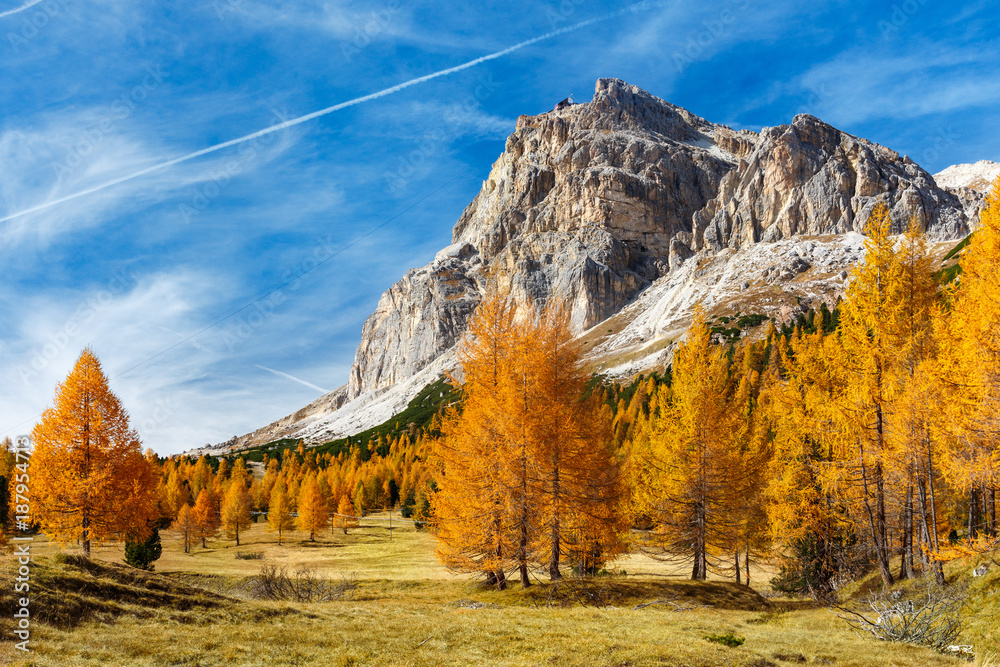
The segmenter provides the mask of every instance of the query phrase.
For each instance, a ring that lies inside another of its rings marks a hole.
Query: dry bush
[[[843,613],[836,615],[847,622],[859,635],[871,635],[880,640],[910,643],[930,647],[943,652],[956,641],[961,629],[961,611],[967,599],[963,588],[940,588],[930,584],[925,595],[920,598],[907,600],[901,598],[897,592],[888,594],[872,593],[866,603],[875,616],[871,619],[867,614],[839,606],[834,607]]]
[[[313,567],[299,567],[290,574],[286,567],[271,565],[265,565],[257,576],[248,580],[247,591],[253,598],[268,600],[284,600],[300,602],[325,602],[343,599],[352,596],[358,585],[354,577],[344,577],[338,582],[319,575]]]

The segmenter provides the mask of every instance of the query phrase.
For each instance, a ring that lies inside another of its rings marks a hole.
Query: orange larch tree
[[[581,365],[582,348],[572,335],[565,308],[551,304],[543,312],[534,326],[524,325],[520,331],[529,334],[531,388],[527,418],[532,422],[534,449],[531,457],[540,525],[532,550],[537,561],[546,565],[551,579],[561,579],[560,564],[564,555],[580,574],[592,573],[624,551],[627,544],[623,538],[628,529],[625,508],[625,487],[618,462],[611,449],[613,441],[610,410],[594,396],[584,400],[588,379]]]
[[[299,529],[310,534],[310,541],[315,541],[315,534],[323,530],[329,523],[329,513],[326,500],[321,490],[315,473],[310,472],[299,493],[297,525]]]
[[[176,519],[170,527],[181,539],[184,550],[184,553],[189,553],[191,546],[196,538],[197,528],[192,507],[188,505],[183,505],[179,511]]]
[[[460,351],[462,403],[447,413],[433,454],[440,468],[432,505],[439,545],[438,556],[450,569],[484,573],[489,585],[506,588],[506,570],[517,569],[522,588],[530,586],[529,567],[541,565],[557,580],[564,555],[582,573],[590,572],[623,551],[626,525],[621,501],[624,487],[612,452],[611,413],[595,400],[582,400],[587,383],[580,366],[580,348],[574,343],[564,312],[556,305],[539,314],[530,304],[517,305],[510,295],[491,286],[476,313]]]
[[[250,498],[245,479],[234,476],[224,497],[221,510],[221,525],[230,539],[234,539],[239,547],[239,530],[249,528],[251,524],[250,505]]]
[[[156,492],[157,481],[148,462],[143,456],[138,435],[130,426],[127,413],[115,394],[111,392],[99,361],[90,348],[86,348],[63,383],[57,386],[54,405],[46,410],[32,432],[34,449],[31,461],[35,517],[49,536],[63,543],[79,539],[85,555],[90,556],[92,543],[146,536],[159,514]]]
[[[335,528],[341,528],[346,536],[349,529],[358,526],[358,521],[356,517],[354,507],[349,496],[345,492],[341,497],[337,506],[336,515],[333,523]]]
[[[441,426],[442,437],[435,442],[434,456],[441,473],[437,479],[438,491],[430,498],[438,542],[437,556],[446,566],[457,571],[484,573],[489,584],[500,589],[506,588],[506,571],[512,562],[513,546],[507,518],[507,498],[503,489],[502,476],[506,465],[511,418],[504,404],[511,376],[515,305],[510,297],[491,292],[479,305],[459,350],[459,358],[464,376],[461,383],[463,398],[461,409],[454,407],[448,411]]]
[[[673,381],[669,401],[661,409],[660,415],[651,417],[650,433],[638,442],[633,467],[637,512],[656,521],[655,540],[666,557],[685,559],[692,563],[691,579],[704,580],[710,569],[720,570],[719,557],[735,549],[740,527],[740,516],[736,509],[746,501],[736,495],[733,481],[747,474],[740,467],[740,413],[746,407],[735,404],[735,388],[729,361],[721,348],[713,348],[703,312],[699,308],[687,333],[687,340],[674,352]]]
[[[842,308],[839,328],[841,348],[837,362],[845,377],[837,402],[841,437],[838,458],[843,462],[844,480],[858,478],[857,493],[865,514],[877,563],[884,585],[891,585],[895,580],[889,568],[890,549],[887,516],[887,470],[890,441],[889,417],[898,393],[898,355],[902,348],[902,325],[906,320],[902,273],[895,241],[891,236],[891,217],[888,209],[880,203],[872,212],[866,225],[865,260],[853,269],[845,303]]]
[[[207,539],[217,535],[220,523],[220,519],[216,508],[216,504],[209,489],[203,487],[192,510],[192,517],[195,529],[195,539],[200,539],[205,549]]]
[[[278,544],[281,545],[282,533],[292,529],[294,525],[292,514],[292,504],[284,480],[279,478],[272,491],[268,512],[268,530],[278,533]]]
[[[983,548],[995,548],[1000,532],[996,517],[996,493],[1000,483],[1000,341],[1000,296],[997,286],[1000,281],[1000,176],[991,188],[977,228],[961,261],[962,271],[959,284],[951,296],[951,311],[937,332],[941,357],[938,366],[939,383],[950,393],[939,428],[948,439],[942,460],[948,478],[952,485],[966,494],[969,509],[964,531],[968,543],[980,542]]]

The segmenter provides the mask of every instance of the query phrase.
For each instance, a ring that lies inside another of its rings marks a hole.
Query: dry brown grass
[[[264,561],[237,561],[232,542],[216,542],[185,556],[174,541],[166,540],[156,573],[148,574],[100,563],[90,571],[73,563],[54,564],[55,545],[38,544],[37,582],[49,587],[44,604],[59,606],[58,587],[70,588],[91,577],[90,592],[79,599],[104,600],[108,608],[75,624],[36,625],[31,660],[20,662],[8,642],[0,650],[0,660],[25,665],[161,666],[169,665],[681,665],[692,666],[822,664],[849,667],[867,665],[930,666],[964,664],[923,648],[876,643],[853,635],[829,610],[801,600],[765,601],[749,589],[725,581],[688,582],[667,564],[635,556],[618,566],[630,574],[534,586],[527,590],[492,591],[466,577],[453,576],[435,562],[433,537],[407,527],[397,531],[391,544],[383,529],[370,528],[323,536],[317,544],[308,543],[300,533],[278,548],[276,537],[256,525],[238,550],[264,551]],[[189,585],[200,575],[223,581],[254,575],[263,563],[313,566],[332,577],[357,572],[359,587],[352,599],[312,604],[273,603],[221,597]],[[739,649],[705,641],[705,635],[727,633],[747,639]],[[105,561],[121,560],[119,550],[110,547],[97,553]]]

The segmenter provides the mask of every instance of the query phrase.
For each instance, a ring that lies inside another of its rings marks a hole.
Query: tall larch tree
[[[294,527],[294,519],[292,515],[292,503],[287,491],[284,479],[279,478],[272,492],[268,512],[268,529],[278,533],[278,544],[281,545],[283,532],[290,530]]]
[[[506,572],[512,561],[513,547],[507,519],[508,508],[502,479],[508,448],[506,438],[512,427],[504,402],[510,391],[515,304],[511,298],[494,290],[489,292],[476,310],[459,350],[459,359],[462,369],[462,406],[450,408],[441,426],[442,436],[435,444],[434,456],[441,473],[438,477],[438,489],[431,501],[438,544],[437,555],[446,566],[455,571],[484,573],[487,583],[502,590],[506,588]]]
[[[939,380],[950,396],[940,429],[948,438],[944,461],[947,475],[952,484],[967,495],[969,510],[964,534],[969,542],[985,536],[991,545],[999,531],[996,521],[996,491],[1000,483],[1000,346],[1000,291],[996,288],[1000,281],[1000,176],[989,193],[977,228],[961,261],[962,270],[958,285],[951,297],[951,311],[939,334],[940,346]]]
[[[767,420],[774,436],[774,458],[765,495],[770,527],[780,564],[800,582],[799,587],[818,599],[828,599],[834,591],[834,582],[841,570],[845,543],[849,543],[853,523],[835,494],[837,475],[835,471],[836,454],[833,434],[837,429],[837,413],[831,408],[839,392],[840,375],[835,372],[834,361],[841,351],[836,336],[826,335],[821,325],[814,334],[804,334],[797,329],[789,340],[776,341],[777,356],[769,377]]]
[[[358,520],[354,512],[354,508],[349,496],[345,493],[340,498],[333,523],[335,528],[341,528],[346,536],[349,529],[358,526]]]
[[[229,487],[224,496],[221,509],[221,526],[230,539],[235,539],[236,547],[240,545],[239,536],[241,529],[245,530],[251,526],[251,513],[250,498],[245,479],[234,475]]]
[[[761,372],[764,362],[763,354],[766,346],[764,342],[744,344],[737,349],[732,367],[735,373],[739,362],[738,376],[734,380],[736,384],[731,403],[736,423],[735,439],[730,482],[737,525],[733,548],[734,560],[733,565],[736,582],[741,584],[741,552],[743,573],[747,585],[750,585],[751,561],[769,559],[772,550],[764,498],[767,476],[773,458],[773,437],[767,417],[769,396],[763,388]]]
[[[62,543],[79,539],[86,557],[90,555],[92,543],[123,539],[127,535],[144,538],[159,515],[156,492],[157,481],[149,464],[143,456],[138,435],[130,425],[127,413],[116,395],[112,393],[99,361],[90,348],[85,348],[64,383],[57,386],[53,407],[48,408],[32,432],[34,449],[31,461],[33,488],[33,511],[44,532]]]
[[[189,553],[190,549],[196,538],[197,529],[192,507],[187,504],[181,507],[176,519],[171,526],[171,530],[179,536],[183,545],[184,553]]]
[[[888,420],[897,389],[895,373],[901,341],[900,323],[906,318],[895,240],[891,236],[891,217],[888,209],[880,203],[872,212],[865,227],[865,254],[863,262],[853,268],[840,321],[840,338],[842,349],[839,361],[846,377],[838,406],[841,410],[842,452],[845,465],[845,479],[852,477],[859,479],[860,502],[864,509],[883,585],[892,585],[895,580],[889,568],[890,551],[887,518],[886,460],[889,446]]]
[[[300,491],[298,507],[297,527],[302,531],[310,534],[310,541],[315,541],[316,533],[324,530],[329,523],[329,514],[326,499],[321,490],[315,472],[310,472]]]
[[[657,524],[655,533],[660,547],[668,556],[688,559],[692,564],[691,579],[704,580],[710,568],[720,570],[718,556],[732,552],[739,526],[732,481],[739,472],[735,453],[738,449],[739,411],[733,404],[734,389],[728,360],[722,348],[712,348],[703,310],[699,309],[687,333],[687,339],[675,352],[673,364],[673,383],[670,399],[653,421],[648,438],[637,443],[633,470],[638,512],[651,517]]]
[[[565,556],[582,574],[593,571],[624,552],[626,531],[625,486],[618,461],[612,451],[611,414],[595,395],[585,399],[588,377],[583,371],[581,346],[574,340],[565,308],[553,303],[545,309],[534,328],[534,358],[529,367],[532,374],[531,418],[534,422],[536,450],[532,457],[541,524],[534,551],[538,560],[546,564],[550,579],[561,579],[560,565]]]
[[[917,216],[913,216],[897,250],[899,298],[902,309],[898,329],[893,377],[898,385],[889,417],[890,441],[889,461],[901,493],[901,528],[902,555],[898,578],[911,577],[915,574],[915,558],[919,557],[925,567],[931,564],[927,554],[939,551],[937,544],[935,478],[939,473],[934,450],[937,446],[932,430],[937,408],[929,372],[935,356],[932,318],[939,303],[938,288],[933,276],[934,261],[928,250],[922,223]],[[936,576],[939,584],[945,583],[940,561],[935,561]]]
[[[199,494],[192,511],[192,519],[194,523],[195,539],[201,540],[203,548],[207,548],[207,539],[217,536],[220,524],[220,518],[216,503],[209,489],[203,488]]]
[[[530,587],[529,565],[538,555],[533,549],[536,544],[535,538],[541,530],[539,523],[540,496],[535,477],[540,449],[539,420],[544,417],[536,411],[535,397],[537,376],[535,365],[540,359],[538,345],[538,324],[533,307],[526,318],[515,327],[508,352],[510,362],[504,382],[499,383],[497,394],[501,401],[500,409],[506,418],[506,429],[501,436],[500,475],[501,491],[505,502],[507,518],[512,532],[512,558],[519,575],[522,589]]]

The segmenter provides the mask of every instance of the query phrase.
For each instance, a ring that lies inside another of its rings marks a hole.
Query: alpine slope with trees
[[[1000,470],[1000,298],[1000,180],[996,181],[974,233],[956,248],[959,270],[939,272],[917,215],[901,228],[884,206],[874,208],[864,228],[864,254],[849,276],[845,296],[832,310],[822,308],[781,326],[762,320],[755,336],[729,336],[700,308],[668,365],[625,381],[611,382],[589,366],[564,305],[554,299],[541,308],[516,297],[498,280],[488,285],[460,345],[457,371],[427,389],[406,413],[364,434],[316,446],[286,440],[240,455],[161,458],[146,452],[91,349],[85,349],[32,434],[33,522],[53,540],[91,555],[96,544],[123,543],[126,564],[147,571],[166,549],[175,549],[193,559],[224,546],[273,541],[273,556],[359,537],[369,512],[389,509],[433,536],[440,564],[475,581],[497,601],[530,595],[540,583],[549,599],[562,587],[593,584],[590,595],[628,583],[599,578],[637,553],[683,565],[695,591],[707,579],[729,579],[746,593],[770,569],[770,589],[840,605],[854,581],[885,590],[906,579],[927,590],[927,604],[916,613],[947,613],[942,622],[916,635],[905,628],[909,612],[887,597],[870,600],[883,623],[841,606],[849,624],[882,639],[917,641],[945,651],[959,634],[961,593],[950,561],[994,559],[1000,546],[995,504]],[[18,490],[10,444],[5,442],[0,460],[8,517]],[[705,639],[741,643],[731,634]]]
[[[536,572],[557,580],[567,574],[590,576],[630,551],[685,563],[696,581],[713,574],[750,584],[751,564],[776,563],[780,569],[773,586],[832,600],[841,585],[873,568],[885,585],[926,572],[942,582],[944,561],[996,548],[1000,415],[1000,349],[995,324],[1000,318],[995,286],[1000,280],[1000,187],[996,184],[977,228],[961,249],[959,273],[937,273],[917,216],[896,230],[886,207],[875,207],[865,227],[865,255],[850,275],[845,297],[832,312],[823,308],[780,330],[770,323],[760,336],[720,340],[704,313],[698,313],[668,367],[625,383],[611,383],[587,370],[564,308],[555,302],[539,310],[494,284],[472,318],[449,389],[435,386],[442,407],[420,424],[410,421],[332,446],[268,448],[250,470],[245,458],[142,457],[116,400],[101,388],[92,354],[86,350],[35,433],[37,475],[60,494],[41,496],[39,518],[46,530],[70,540],[108,538],[131,530],[144,539],[143,525],[171,525],[190,551],[219,538],[236,541],[258,515],[280,542],[287,532],[349,531],[367,511],[393,507],[438,536],[440,561],[455,571],[477,574],[501,590],[513,576],[526,588]],[[128,498],[132,527],[105,502]],[[70,484],[89,469],[99,484]]]

